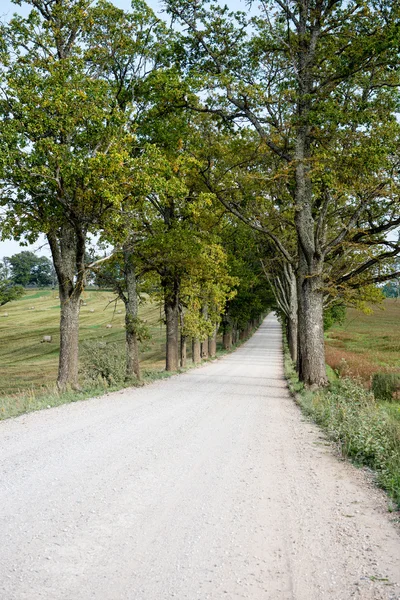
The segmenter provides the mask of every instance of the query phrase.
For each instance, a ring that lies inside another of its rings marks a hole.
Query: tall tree
[[[129,148],[131,159],[139,159],[149,139],[148,132],[154,121],[150,113],[155,110],[158,101],[156,85],[149,85],[149,79],[155,82],[160,78],[168,78],[171,36],[165,25],[142,0],[132,0],[130,12],[122,10],[108,2],[99,2],[93,9],[93,24],[85,37],[90,50],[87,55],[92,72],[109,86],[120,112],[124,115],[126,128],[136,134]],[[137,240],[143,238],[143,226],[137,207],[141,201],[142,189],[146,181],[146,166],[143,161],[128,175],[133,187],[124,197],[120,208],[104,226],[103,236],[114,248],[116,255],[110,266],[102,269],[108,274],[108,280],[125,305],[125,318],[127,361],[127,379],[135,375],[140,380],[139,341],[143,335],[143,327],[138,314],[138,267],[140,260],[137,251]]]
[[[196,102],[187,94],[182,97],[182,104],[201,112],[212,112],[226,121],[248,122],[258,134],[266,153],[270,154],[270,182],[284,182],[279,195],[269,194],[275,205],[292,209],[297,245],[296,262],[299,314],[299,376],[308,385],[325,385],[327,381],[325,369],[323,329],[324,269],[329,256],[348,243],[366,242],[367,238],[385,234],[399,225],[398,177],[396,172],[398,129],[396,115],[398,111],[399,15],[399,0],[389,3],[378,0],[268,0],[261,5],[259,14],[248,23],[243,13],[231,13],[228,8],[192,0],[167,0],[168,9],[186,28],[183,38],[188,54],[190,83],[199,94]],[[293,263],[294,257],[287,252],[280,240],[277,246],[288,262]],[[263,231],[273,239],[274,233],[264,224]]]
[[[2,31],[7,44],[7,53],[3,53],[1,105],[4,118],[1,123],[2,144],[6,144],[8,160],[4,168],[2,202],[9,209],[3,232],[18,239],[23,236],[32,242],[41,233],[45,234],[49,243],[58,280],[61,306],[60,331],[60,357],[57,383],[62,390],[68,385],[78,387],[78,338],[80,297],[85,284],[85,251],[88,232],[97,232],[105,215],[120,203],[126,192],[127,167],[129,163],[128,134],[124,128],[124,119],[107,82],[92,75],[84,39],[93,22],[93,11],[88,0],[26,0],[32,9],[27,18],[15,16]]]

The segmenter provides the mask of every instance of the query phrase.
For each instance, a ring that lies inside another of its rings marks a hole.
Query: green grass
[[[336,325],[326,333],[326,357],[327,363],[333,370],[342,375],[359,379],[369,388],[372,377],[377,372],[400,373],[400,300],[394,299],[386,299],[381,306],[373,306],[373,314],[367,315],[354,309],[348,309],[345,321],[342,325]]]
[[[59,313],[60,309],[57,291],[47,290],[29,291],[22,299],[10,303],[0,308],[0,396],[51,386],[56,378],[58,362],[59,340]],[[81,307],[80,322],[80,343],[93,339],[124,343],[125,335],[123,302],[108,304],[113,298],[112,292],[88,290],[84,293],[83,300],[88,304]],[[165,327],[160,321],[160,305],[149,303],[140,308],[141,318],[146,319],[152,337],[141,356],[144,368],[162,369],[164,359]],[[42,343],[43,335],[52,335],[52,343]],[[111,329],[106,328],[106,324],[113,324]]]
[[[140,385],[134,380],[126,384],[112,385],[108,386],[104,383],[87,383],[82,392],[70,391],[60,394],[55,385],[58,363],[59,337],[59,305],[56,291],[40,290],[33,293],[29,292],[21,299],[0,308],[0,420],[36,410],[82,400],[128,386]],[[124,313],[123,303],[109,304],[113,297],[111,292],[90,290],[85,292],[83,299],[86,305],[81,307],[80,322],[80,343],[83,347],[85,342],[93,340],[111,342],[125,346]],[[140,317],[146,320],[151,337],[145,344],[141,351],[142,385],[174,375],[165,371],[165,327],[161,320],[160,304],[148,302],[140,306]],[[217,349],[217,358],[227,353],[218,340]],[[41,343],[43,335],[53,335],[52,343]],[[188,347],[188,367],[177,372],[183,372],[193,367],[190,361],[190,347]],[[246,340],[243,340],[231,349],[234,350]],[[113,324],[111,329],[106,328],[106,324]]]
[[[337,378],[328,388],[314,392],[305,389],[299,381],[286,347],[285,354],[285,372],[291,391],[296,394],[296,398],[303,411],[325,430],[330,439],[336,442],[344,456],[350,458],[356,465],[368,467],[375,471],[377,483],[385,489],[400,509],[400,405],[395,403],[381,403],[376,401],[372,393],[351,378]]]

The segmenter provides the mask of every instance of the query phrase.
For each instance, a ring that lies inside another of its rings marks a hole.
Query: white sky
[[[0,259],[4,256],[9,256],[25,249],[28,249],[35,252],[39,255],[43,255],[50,256],[50,251],[44,237],[41,237],[35,245],[26,247],[21,247],[18,242],[12,240],[0,241]],[[14,12],[25,15],[29,13],[30,8],[26,3],[20,7],[12,3],[11,0],[0,0],[0,20],[8,20]],[[227,0],[226,2],[232,10],[246,10],[246,6],[244,0]],[[162,9],[161,2],[154,0],[147,0],[148,5],[156,12],[160,13]],[[112,0],[115,5],[126,10],[130,8],[130,0]],[[225,2],[221,1],[221,4]]]

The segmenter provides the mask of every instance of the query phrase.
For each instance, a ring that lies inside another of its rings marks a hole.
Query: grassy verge
[[[119,384],[107,385],[105,382],[96,384],[88,384],[80,391],[75,391],[71,390],[61,393],[59,391],[55,385],[29,389],[23,391],[15,394],[11,394],[0,397],[0,421],[27,413],[100,396],[115,391],[132,387],[140,387],[161,379],[165,379],[175,375],[180,374],[209,362],[216,360],[229,353],[233,352],[253,335],[254,329],[249,336],[245,339],[232,346],[232,350],[227,350],[223,349],[221,344],[218,345],[216,357],[207,359],[198,364],[189,363],[187,367],[180,369],[176,372],[168,372],[159,368],[142,368],[142,381],[133,380],[126,384]]]
[[[305,389],[299,381],[287,348],[285,354],[285,372],[289,385],[303,411],[325,430],[329,438],[337,443],[343,455],[359,466],[367,466],[375,472],[377,483],[386,491],[400,509],[400,406],[392,403],[378,403],[372,393],[351,378],[340,378],[332,381],[327,389],[311,392]]]

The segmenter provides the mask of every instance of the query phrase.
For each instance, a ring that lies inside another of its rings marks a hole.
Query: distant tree
[[[36,257],[34,253],[27,251],[23,251],[8,258],[9,263],[11,267],[11,278],[14,283],[23,286],[27,286],[30,281],[31,271],[36,261]]]
[[[400,298],[400,258],[395,259],[395,269],[397,272],[397,276],[392,279],[386,283],[382,290],[383,295],[388,298]],[[399,241],[400,239],[400,232],[399,234]]]
[[[394,280],[387,283],[382,289],[383,294],[387,298],[400,298],[400,280],[398,279],[399,280]]]
[[[27,251],[23,251],[16,254],[7,259],[12,270],[11,279],[14,283],[24,286],[30,285],[45,286],[52,285],[54,280],[52,263],[49,258],[36,256],[33,252]]]
[[[16,285],[6,277],[6,270],[3,265],[0,265],[0,307],[11,301],[19,298],[24,295],[24,288],[20,285]]]
[[[50,259],[42,256],[43,257],[38,257],[37,263],[33,268],[31,274],[31,279],[30,283],[36,283],[37,286],[48,286],[52,285],[54,281],[54,277],[53,272],[54,271],[52,263]]]

